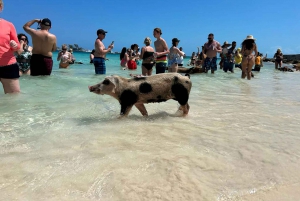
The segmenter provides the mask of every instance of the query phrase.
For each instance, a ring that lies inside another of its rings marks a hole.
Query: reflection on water
[[[173,100],[163,103],[146,104],[149,115],[147,118],[142,117],[137,109],[133,108],[128,118],[118,119],[121,105],[110,96],[99,96],[89,92],[87,86],[97,83],[106,76],[93,76],[93,68],[89,65],[76,66],[70,69],[55,69],[51,77],[37,77],[23,76],[20,80],[22,93],[18,95],[0,95],[0,152],[1,156],[0,167],[0,200],[66,200],[222,200],[297,200],[300,178],[299,170],[300,160],[299,112],[300,100],[298,79],[299,73],[278,73],[273,70],[273,66],[266,64],[260,73],[255,74],[255,78],[250,81],[240,79],[240,69],[233,74],[217,71],[215,75],[191,75],[193,85],[189,102],[191,107],[189,115],[185,118],[174,116],[179,104]],[[109,74],[121,74],[127,77],[131,72],[119,70],[118,60],[110,59]],[[132,73],[140,73],[139,70]]]

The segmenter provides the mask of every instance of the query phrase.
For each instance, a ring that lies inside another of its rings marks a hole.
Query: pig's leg
[[[188,103],[184,104],[186,105],[180,105],[180,108],[179,106],[178,111],[182,111],[183,112],[183,116],[186,116],[188,114],[189,110],[190,107]]]
[[[185,116],[188,114],[189,110],[190,107],[188,103],[185,104],[187,105],[182,106],[183,114]]]
[[[130,106],[126,105],[121,105],[121,110],[120,115],[123,116],[127,116],[128,115],[130,111],[133,106],[134,105],[128,105]]]
[[[146,109],[143,103],[138,103],[140,104],[135,104],[136,108],[140,111],[143,116],[148,116],[147,110]]]

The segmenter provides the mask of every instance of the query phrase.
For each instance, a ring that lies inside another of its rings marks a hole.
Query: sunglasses
[[[27,39],[25,38],[20,38],[20,40],[27,41]]]
[[[61,50],[66,51],[68,49],[63,49]]]

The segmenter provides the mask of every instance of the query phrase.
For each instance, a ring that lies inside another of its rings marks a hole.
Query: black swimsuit
[[[155,62],[151,63],[142,63],[142,67],[143,65],[147,70],[151,70],[155,64]],[[153,57],[153,53],[155,52],[149,52],[145,51],[143,55],[143,60],[149,58],[149,57]]]

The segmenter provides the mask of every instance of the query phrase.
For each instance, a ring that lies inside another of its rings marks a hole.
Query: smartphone
[[[115,44],[114,43],[114,41],[112,41],[111,45]]]

